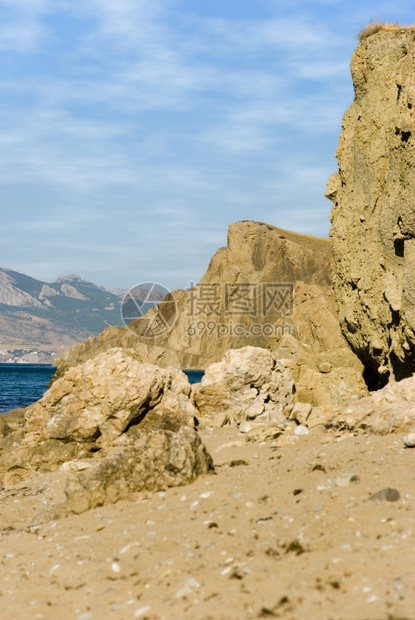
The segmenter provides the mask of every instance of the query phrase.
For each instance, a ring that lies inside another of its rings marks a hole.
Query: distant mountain
[[[108,325],[121,325],[120,296],[83,279],[79,275],[73,274],[61,276],[51,283],[47,283],[8,269],[0,268],[0,361],[27,359],[28,362],[37,360],[36,356],[51,357],[52,353],[59,355],[72,344],[99,333]]]

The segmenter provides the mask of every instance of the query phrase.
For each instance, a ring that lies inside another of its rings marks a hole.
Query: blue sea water
[[[37,364],[12,364],[0,363],[0,412],[4,412],[19,407],[25,407],[41,398],[46,390],[49,381],[55,372],[56,368],[52,366]]]
[[[47,365],[35,364],[14,364],[0,363],[0,413],[21,407],[26,407],[41,398],[46,390],[48,384],[56,369],[55,367]],[[191,384],[199,382],[204,374],[203,371],[191,370],[184,370],[188,377]]]

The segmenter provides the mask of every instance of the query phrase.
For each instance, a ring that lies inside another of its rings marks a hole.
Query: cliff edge
[[[415,125],[415,27],[383,26],[365,31],[352,59],[351,68],[355,93],[354,101],[344,116],[341,135],[336,153],[339,171],[329,179],[326,196],[333,202],[331,235],[333,244],[332,277],[342,332],[353,349],[365,365],[374,385],[384,385],[390,377],[398,379],[414,374],[415,368]]]

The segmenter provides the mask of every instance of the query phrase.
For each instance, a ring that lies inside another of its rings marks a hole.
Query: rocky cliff
[[[326,196],[335,204],[331,213],[333,249],[333,284],[343,334],[372,375],[373,383],[385,384],[390,376],[398,380],[415,372],[415,133],[415,110],[415,29],[385,25],[365,31],[352,59],[351,68],[355,93],[354,100],[344,117],[337,155],[339,171],[329,179]]]
[[[234,223],[229,227],[228,244],[214,255],[207,270],[200,283],[189,291],[178,290],[169,295],[166,300],[127,328],[108,327],[97,337],[76,345],[59,359],[57,377],[62,376],[67,369],[113,347],[122,347],[135,350],[143,360],[165,367],[170,365],[183,368],[205,368],[211,363],[219,361],[228,350],[250,345],[270,349],[278,358],[290,358],[295,366],[293,372],[301,399],[316,406],[343,402],[343,397],[331,394],[336,385],[352,385],[352,393],[363,395],[359,378],[362,369],[359,361],[350,350],[341,334],[330,284],[330,240],[293,233],[265,224],[249,221]],[[329,373],[332,367],[347,367],[353,376],[351,382],[343,372],[327,376],[327,386],[320,385],[324,378],[320,369],[325,363]],[[163,330],[170,320],[170,327]]]

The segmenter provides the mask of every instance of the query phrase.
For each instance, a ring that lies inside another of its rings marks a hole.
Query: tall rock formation
[[[353,55],[351,67],[355,93],[354,101],[344,116],[341,135],[336,155],[340,171],[329,178],[326,196],[335,204],[331,214],[333,249],[332,276],[342,331],[350,345],[365,365],[374,383],[385,384],[390,376],[399,380],[415,372],[415,96],[415,28],[385,25],[362,32],[362,39]]]
[[[361,378],[362,368],[357,358],[351,351],[341,334],[331,289],[330,272],[331,245],[329,240],[289,232],[263,223],[245,221],[229,225],[228,246],[217,251],[200,283],[189,291],[178,290],[167,296],[165,300],[127,328],[108,327],[97,337],[76,345],[60,357],[55,378],[63,375],[67,369],[113,347],[123,347],[135,350],[143,360],[163,367],[172,366],[183,368],[205,369],[210,364],[221,360],[226,351],[249,345],[269,349],[278,358],[291,359],[297,390],[296,397],[315,406],[325,405],[330,406],[343,404],[346,394],[361,396],[365,394],[365,386]],[[163,331],[163,322],[172,321],[170,328]]]

